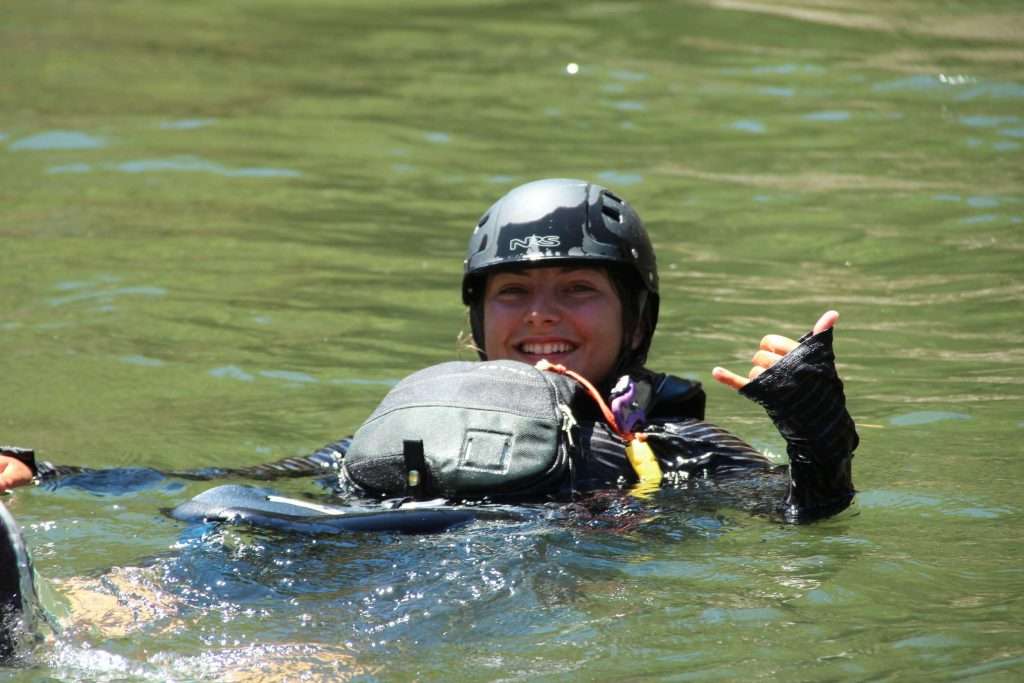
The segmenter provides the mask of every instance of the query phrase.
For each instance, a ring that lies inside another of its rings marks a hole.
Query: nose
[[[525,322],[530,325],[538,325],[551,324],[557,322],[560,317],[557,304],[551,292],[539,291],[532,297],[526,310]]]

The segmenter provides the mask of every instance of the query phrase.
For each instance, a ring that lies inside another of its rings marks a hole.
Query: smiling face
[[[605,269],[579,266],[563,267],[537,267],[492,273],[487,279],[483,303],[484,349],[489,360],[510,359],[532,364],[542,359],[563,365],[582,374],[594,383],[602,383],[615,367],[623,342],[622,304]]]

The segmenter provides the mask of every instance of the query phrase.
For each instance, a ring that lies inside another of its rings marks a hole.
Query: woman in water
[[[630,206],[603,187],[573,180],[541,180],[511,190],[485,213],[472,235],[464,267],[462,297],[468,308],[473,347],[482,360],[549,361],[569,368],[589,379],[607,400],[630,388],[630,420],[641,427],[663,473],[662,483],[692,491],[695,498],[766,513],[796,522],[818,519],[846,509],[854,495],[849,465],[858,439],[834,365],[832,329],[839,315],[827,311],[800,342],[776,335],[765,336],[746,377],[715,367],[711,376],[763,405],[787,442],[789,467],[778,465],[735,436],[703,420],[705,396],[699,383],[653,372],[644,365],[659,317],[659,285],[654,253],[640,218]],[[28,557],[15,522],[0,503],[0,663],[16,658],[31,638],[34,594]],[[576,414],[579,442],[570,483],[573,492],[624,488],[638,481],[622,441],[598,412]],[[348,472],[344,458],[352,440],[343,438],[311,455],[248,468],[178,473],[189,478],[240,476],[262,479],[333,472],[340,492],[381,494]],[[36,464],[31,450],[0,446],[0,491],[38,480],[90,488],[87,469]],[[564,493],[567,482],[555,482],[551,494]]]
[[[790,461],[787,478],[776,464],[735,436],[704,421],[705,395],[699,383],[649,371],[645,363],[659,317],[659,283],[654,251],[638,214],[625,202],[603,187],[576,180],[551,179],[532,182],[511,190],[484,213],[470,238],[461,292],[468,309],[473,346],[482,360],[514,360],[533,365],[542,359],[574,370],[595,384],[609,402],[629,386],[634,412],[628,419],[639,421],[667,482],[682,487],[707,479],[755,482],[740,497],[750,494],[759,501],[729,501],[793,521],[805,521],[837,513],[849,505],[854,495],[849,464],[858,439],[834,365],[832,330],[839,314],[827,311],[800,342],[776,335],[765,336],[746,376],[716,367],[711,376],[763,405],[787,442]],[[572,474],[572,490],[590,490],[629,485],[638,479],[626,456],[623,442],[594,410],[592,414],[577,414],[583,444]],[[784,480],[785,493],[760,483]],[[339,457],[348,445],[344,440],[334,450]],[[341,465],[341,480],[346,483],[346,468]]]
[[[790,463],[787,471],[733,435],[704,421],[705,394],[699,383],[649,371],[645,363],[658,321],[659,283],[654,251],[641,220],[631,206],[605,188],[577,180],[551,179],[529,183],[511,190],[486,211],[473,232],[464,264],[462,298],[468,309],[473,346],[482,360],[515,360],[533,365],[543,359],[581,373],[608,399],[627,385],[633,393],[634,420],[641,424],[668,484],[688,487],[692,481],[720,479],[783,480],[786,493],[776,491],[773,504],[754,507],[777,514],[790,521],[805,521],[833,514],[848,506],[854,495],[849,464],[858,439],[834,365],[832,330],[839,314],[827,311],[800,342],[774,334],[764,337],[746,377],[718,367],[711,376],[764,406],[786,441]],[[597,415],[578,415],[583,442],[574,471],[573,487],[584,490],[619,487],[637,481],[622,442]],[[351,440],[343,438],[311,455],[238,470],[206,470],[203,476],[238,475],[264,479],[338,471],[342,489],[366,492],[367,487],[347,475],[343,458]],[[0,454],[0,490],[59,475],[63,468],[35,464],[29,452],[5,447]]]

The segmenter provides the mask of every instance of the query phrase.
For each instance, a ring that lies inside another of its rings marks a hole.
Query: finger
[[[837,322],[839,318],[839,313],[834,310],[829,310],[822,315],[815,324],[813,328],[813,334],[819,334],[832,328]]]
[[[779,361],[783,357],[780,355],[763,349],[756,352],[752,358],[752,363],[756,366],[767,369]]]
[[[748,373],[748,377],[750,381],[755,379],[765,372],[766,368],[754,366]]]
[[[799,345],[797,341],[781,335],[769,334],[762,338],[760,345],[760,349],[774,353],[780,356],[787,354]]]
[[[738,390],[747,384],[749,380],[726,369],[719,367],[715,367],[712,371],[712,377],[717,381],[725,385]]]

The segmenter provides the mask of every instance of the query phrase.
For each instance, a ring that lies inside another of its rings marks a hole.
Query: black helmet
[[[556,265],[560,263],[588,263],[608,267],[613,276],[623,274],[638,297],[638,323],[642,322],[648,329],[640,348],[631,354],[643,362],[656,324],[659,305],[658,278],[654,251],[640,217],[626,202],[605,188],[582,180],[560,179],[545,179],[524,184],[509,191],[484,213],[471,236],[465,261],[462,288],[463,302],[471,307],[472,332],[478,346],[482,345],[482,322],[477,310],[486,273],[505,267],[519,265]]]

